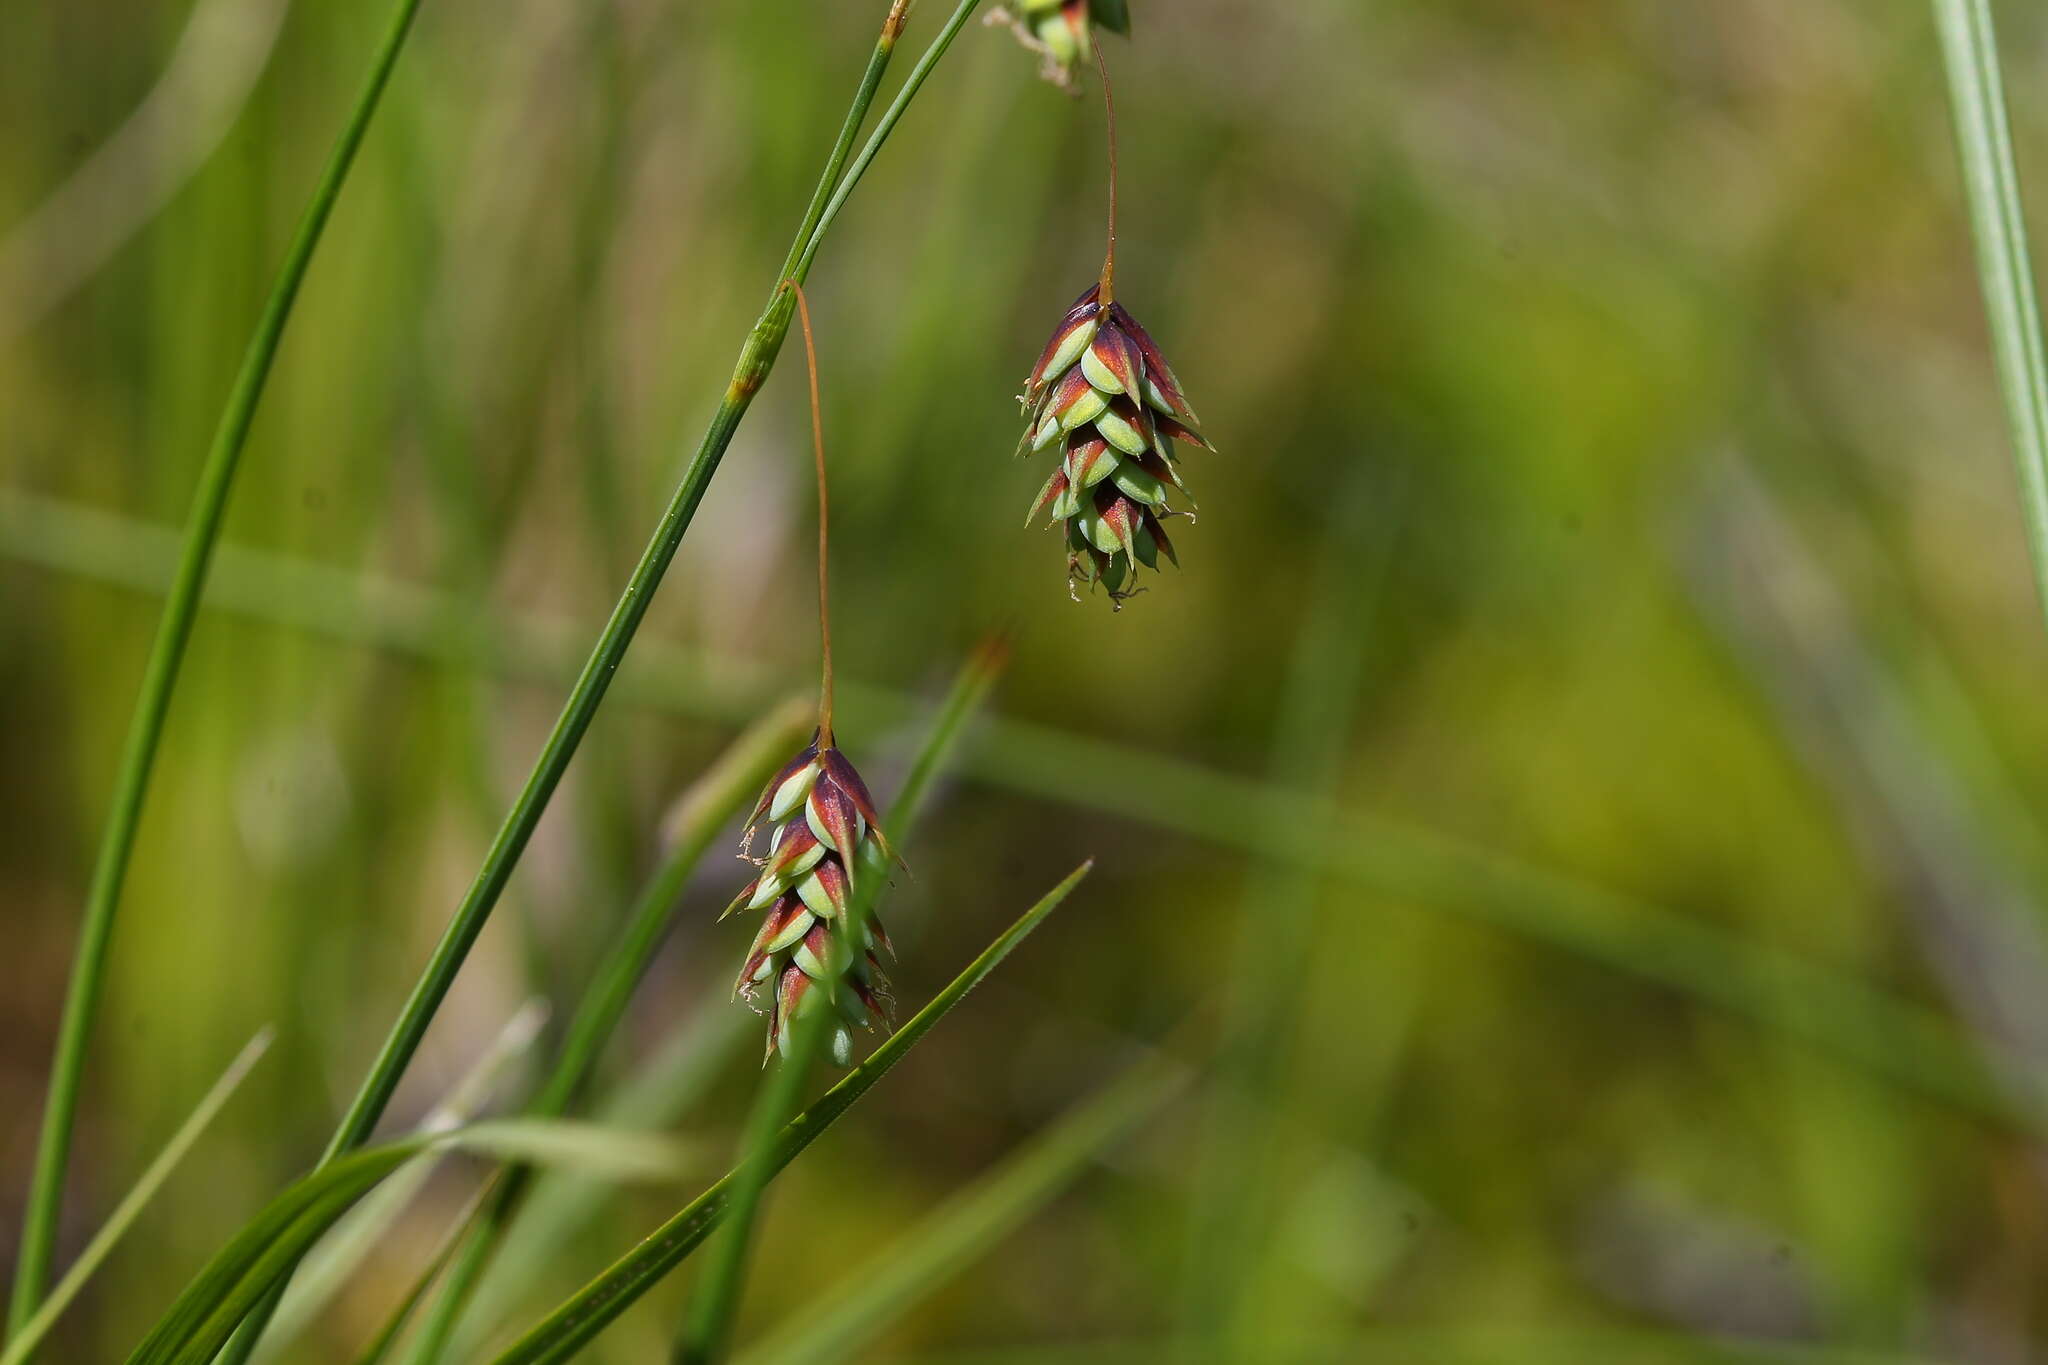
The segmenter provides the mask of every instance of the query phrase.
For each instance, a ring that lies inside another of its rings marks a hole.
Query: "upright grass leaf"
[[[729,1172],[497,1358],[497,1365],[538,1365],[570,1358],[688,1256],[718,1226],[726,1211],[739,1172]],[[1085,863],[1031,908],[910,1021],[815,1103],[784,1127],[768,1151],[765,1167],[771,1177],[801,1153],[887,1072],[1059,905],[1093,867]]]
[[[2048,364],[2044,364],[2043,339],[2000,70],[1998,44],[1989,0],[1932,0],[1941,41],[1986,310],[2018,469],[2022,517],[2029,537],[2041,609],[2048,615]]]
[[[274,1035],[266,1026],[238,1054],[122,1200],[30,1318],[0,1354],[0,1365],[18,1365],[27,1360],[61,1315],[129,1229],[269,1047]]]
[[[444,1133],[418,1135],[345,1155],[295,1182],[261,1210],[198,1275],[129,1358],[131,1365],[201,1365],[218,1351],[250,1308],[363,1196],[410,1161],[442,1149],[455,1148],[518,1161],[574,1163],[609,1172],[619,1178],[670,1178],[683,1168],[683,1153],[675,1144],[644,1133],[620,1133],[563,1121],[512,1120],[482,1123]]]
[[[325,1151],[327,1161],[367,1141],[511,876],[553,794],[602,703],[738,427],[774,365],[791,324],[792,300],[783,282],[804,280],[831,215],[846,196],[832,191],[876,92],[908,12],[908,0],[892,0],[876,45],[802,223],[761,314],[745,339],[723,398],[570,693],[526,781]],[[876,130],[850,178],[857,177],[901,115],[915,86],[907,86]],[[275,1304],[273,1299],[259,1307],[249,1328],[226,1358],[227,1365],[246,1362]],[[980,0],[960,0],[955,19],[911,78],[918,83]]]
[[[397,0],[365,81],[302,219],[257,324],[204,463],[180,553],[124,747],[107,824],[99,847],[59,1028],[42,1126],[22,1227],[8,1320],[8,1337],[18,1335],[38,1305],[49,1274],[83,1071],[117,912],[168,711],[244,446],[301,284],[418,8],[419,0]]]
[[[2048,1084],[2007,1095],[1988,1081],[1981,1050],[1940,1013],[1784,950],[1748,942],[1713,925],[1455,836],[1361,812],[1172,756],[1014,717],[993,716],[961,757],[961,773],[1013,793],[1084,808],[1229,849],[1321,868],[1353,886],[1474,919],[1746,1018],[1875,1077],[1971,1113],[2035,1133],[2048,1133]],[[557,678],[568,665],[558,628],[546,621],[479,622],[474,606],[412,585],[375,581],[352,587],[350,577],[282,556],[239,551],[224,557],[217,603],[259,619],[432,660],[451,657],[445,632],[490,632],[499,644],[481,657],[511,677]],[[21,559],[147,591],[161,590],[163,556],[136,522],[53,500],[0,492],[0,548]],[[647,706],[731,722],[752,714],[763,678],[750,666],[656,643],[642,649],[630,695]],[[841,709],[868,724],[901,718],[913,703],[907,696],[841,679]],[[1120,783],[1076,785],[1073,772],[1119,771]],[[2007,1055],[1996,1064],[2025,1070],[2025,1058]],[[1280,845],[1267,842],[1268,830],[1285,831]]]
[[[914,1228],[846,1277],[837,1291],[805,1302],[802,1313],[790,1315],[778,1332],[740,1355],[740,1365],[817,1365],[858,1357],[878,1333],[993,1247],[1068,1186],[1100,1151],[1171,1100],[1188,1082],[1187,1070],[1175,1063],[1152,1059],[1132,1067],[1036,1136],[972,1186],[956,1194]]]

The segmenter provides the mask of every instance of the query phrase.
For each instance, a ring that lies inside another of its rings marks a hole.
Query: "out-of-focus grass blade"
[[[897,1242],[854,1273],[834,1296],[807,1302],[802,1313],[789,1315],[785,1328],[740,1356],[741,1365],[817,1365],[858,1355],[873,1336],[988,1251],[1062,1191],[1103,1148],[1167,1103],[1188,1081],[1185,1067],[1157,1059],[1138,1064],[1069,1112],[968,1189],[958,1193]]]
[[[1275,1182],[1285,1165],[1273,1116],[1288,1107],[1287,1080],[1293,1073],[1303,1004],[1302,964],[1315,956],[1321,901],[1330,880],[1327,868],[1293,859],[1255,860],[1247,872],[1235,928],[1239,969],[1227,984],[1191,1209],[1180,1317],[1184,1333],[1211,1346],[1210,1358],[1225,1358],[1248,1349],[1275,1321],[1301,1330],[1293,1316],[1305,1310],[1268,1272],[1273,1258],[1267,1209],[1276,1197]],[[1322,533],[1321,570],[1277,700],[1268,772],[1276,785],[1331,803],[1340,795],[1369,642],[1376,638],[1368,620],[1380,597],[1397,530],[1406,520],[1385,510],[1398,504],[1382,475],[1364,468],[1350,476]],[[1284,846],[1289,832],[1277,826],[1266,832],[1273,847]]]
[[[1284,1358],[1292,1365],[1452,1365],[1712,1365],[1947,1365],[1936,1358],[1873,1350],[1736,1338],[1709,1339],[1650,1329],[1480,1327],[1391,1329],[1286,1342]],[[1174,1358],[1174,1345],[1162,1340],[1135,1339],[1081,1344],[1006,1347],[921,1354],[899,1359],[894,1365],[1149,1365]]]
[[[607,1183],[580,1171],[556,1170],[542,1174],[488,1272],[483,1276],[454,1338],[449,1359],[472,1360],[488,1325],[500,1323],[560,1261],[562,1248],[571,1246],[603,1209]],[[711,998],[680,1027],[610,1103],[599,1109],[595,1121],[608,1127],[654,1131],[671,1126],[708,1091],[723,1065],[759,1027],[758,1018],[721,998]]]
[[[1230,849],[1317,867],[1369,892],[1463,915],[1728,1010],[1856,1068],[1945,1103],[2038,1133],[2048,1133],[2048,1086],[2015,1098],[1990,1085],[1978,1048],[1939,1013],[1790,953],[1745,941],[1714,926],[1460,838],[1360,813],[1175,757],[1014,718],[992,716],[960,760],[962,773],[1010,791],[1106,813]],[[555,678],[574,665],[559,627],[539,619],[487,620],[472,605],[415,586],[354,578],[295,559],[226,547],[209,602],[250,616],[428,659],[447,659],[458,632],[489,636],[494,645],[464,655],[515,677]],[[0,491],[0,553],[148,591],[161,591],[169,558],[162,529],[59,501]],[[743,664],[648,642],[619,688],[647,705],[736,723],[753,714],[762,677]],[[841,678],[841,712],[880,720],[902,717],[910,699]],[[1072,774],[1089,771],[1118,771],[1118,783],[1075,784]],[[1814,1007],[1789,1010],[1786,1001],[1802,999]],[[1278,845],[1265,832],[1286,830]]]
[[[1932,0],[1940,36],[1989,327],[2018,467],[2022,505],[2043,612],[2048,614],[2048,373],[1999,63],[1998,45],[1989,0]]]
[[[275,1032],[267,1027],[259,1031],[231,1063],[152,1162],[31,1317],[0,1355],[0,1365],[17,1365],[26,1360],[129,1229],[269,1047]]]
[[[356,1365],[382,1365],[402,1336],[417,1310],[461,1247],[471,1219],[487,1194],[487,1187],[470,1200],[445,1233],[441,1244],[411,1288],[388,1316],[385,1324],[370,1340],[356,1358]]]
[[[294,1183],[257,1214],[199,1274],[129,1358],[131,1365],[205,1365],[225,1343],[243,1317],[336,1221],[379,1183],[421,1155],[449,1147],[479,1152],[500,1160],[574,1163],[624,1179],[671,1179],[687,1166],[686,1152],[676,1144],[650,1134],[614,1132],[594,1125],[557,1121],[507,1120],[480,1124],[442,1134],[423,1134],[348,1154]]]
[[[242,455],[296,298],[417,12],[420,0],[396,0],[370,66],[278,271],[245,352],[201,470],[173,574],[131,718],[84,908],[64,1002],[20,1235],[20,1247],[9,1297],[8,1337],[16,1336],[39,1305],[52,1254],[86,1057],[105,980],[112,936],[157,754]]]
[[[382,1242],[390,1228],[436,1167],[435,1158],[424,1158],[401,1169],[361,1202],[305,1260],[256,1353],[256,1359],[271,1360],[326,1309],[342,1286]],[[531,1001],[513,1015],[492,1045],[420,1124],[421,1135],[453,1131],[471,1118],[487,1100],[507,1066],[526,1053],[544,1025],[548,1012],[545,1002]]]
[[[535,1365],[568,1359],[685,1259],[721,1222],[737,1172],[729,1172],[497,1358],[498,1365]],[[787,1165],[853,1105],[1058,906],[1093,867],[1083,864],[1021,917],[899,1031],[815,1103],[785,1126],[767,1156],[770,1177]]]

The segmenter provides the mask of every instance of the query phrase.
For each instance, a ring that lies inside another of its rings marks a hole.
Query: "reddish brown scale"
[[[814,824],[841,855],[850,858],[856,848],[858,811],[851,797],[835,783],[821,776],[808,796],[808,810]]]
[[[1137,469],[1155,479],[1185,489],[1178,472],[1169,461],[1150,448],[1145,452],[1127,458]]]
[[[848,899],[848,891],[851,880],[848,869],[833,856],[829,856],[818,864],[812,875],[816,876],[835,917],[844,914]]]
[[[1046,370],[1072,332],[1096,316],[1101,309],[1090,298],[1079,303],[1062,319],[1043,349],[1027,381],[1027,397],[1032,397],[1043,387],[1049,377]]]
[[[1110,398],[1108,411],[1114,414],[1139,431],[1149,446],[1155,443],[1153,435],[1155,419],[1158,415],[1155,410],[1139,401],[1125,395],[1118,395]]]
[[[753,977],[770,955],[768,945],[781,935],[798,916],[807,912],[803,902],[793,893],[786,893],[770,906],[761,929],[743,966],[736,988],[738,993],[751,997],[758,987]]]
[[[1086,486],[1097,464],[1110,457],[1108,442],[1100,437],[1093,437],[1070,443],[1068,456],[1063,468],[1069,483]]]
[[[1115,534],[1127,556],[1135,560],[1135,531],[1140,506],[1122,495],[1114,495],[1106,501],[1098,497],[1097,504],[1103,522]],[[1105,483],[1101,488],[1113,491],[1114,485]]]
[[[1060,416],[1064,425],[1065,415],[1081,400],[1091,394],[1093,390],[1080,368],[1076,366],[1068,371],[1054,386],[1045,406],[1052,412]]]
[[[814,733],[812,741],[798,756],[780,770],[766,785],[745,826],[750,833],[770,808],[775,794],[785,782],[810,765],[818,756],[818,736]]]
[[[760,878],[756,877],[748,882],[721,913],[718,919],[722,921],[746,907],[760,887]]]
[[[1168,437],[1205,449],[1213,449],[1209,442],[1198,432],[1184,425],[1175,419],[1155,411],[1152,415],[1158,431]]]
[[[788,876],[792,868],[819,845],[819,841],[806,823],[792,823],[782,837],[763,869],[763,877],[771,879]]]
[[[1142,522],[1145,527],[1151,534],[1156,542],[1160,551],[1178,568],[1177,554],[1163,527],[1162,519],[1148,509],[1143,512]]]
[[[1035,521],[1039,515],[1055,503],[1064,495],[1070,486],[1067,474],[1064,469],[1055,472],[1038,501],[1028,515],[1027,522]]]
[[[804,935],[803,946],[817,962],[822,970],[829,970],[832,963],[832,936],[824,921],[819,921]]]
[[[1143,365],[1141,354],[1132,339],[1113,322],[1103,325],[1089,346],[1096,358],[1122,385],[1125,393],[1142,397]]]
[[[852,987],[863,1005],[876,1022],[888,1023],[889,1013],[884,1003],[873,988],[866,982],[857,977],[850,978]]]
[[[1193,423],[1193,413],[1171,368],[1150,336],[1122,305],[1113,303],[1109,311],[1117,326],[1127,334],[1138,347],[1151,380],[1177,416],[1187,423]]]
[[[872,795],[857,772],[837,749],[826,751],[822,761],[823,771],[837,786],[852,798],[858,811],[871,825],[878,822]]]

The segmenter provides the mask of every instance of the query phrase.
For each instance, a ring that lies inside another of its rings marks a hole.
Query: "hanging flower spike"
[[[846,914],[864,851],[872,846],[877,865],[896,856],[878,827],[869,790],[843,754],[814,736],[812,743],[767,784],[742,836],[745,850],[762,823],[774,825],[766,856],[755,860],[760,870],[724,913],[762,909],[767,912],[735,983],[735,994],[769,1018],[767,1051],[789,1053],[792,1022],[798,1011],[830,1004],[840,1016],[833,1021],[829,1052],[839,1066],[851,1065],[853,1027],[889,1021],[889,994],[878,951],[889,951],[888,939],[877,917],[867,916],[858,953],[846,944]]]
[[[1162,521],[1177,514],[1168,503],[1172,489],[1185,494],[1176,442],[1210,448],[1178,381],[1153,340],[1120,303],[1102,306],[1100,283],[1083,294],[1061,320],[1027,379],[1021,401],[1029,419],[1019,452],[1058,451],[1059,459],[1028,514],[1027,525],[1044,516],[1065,526],[1071,582],[1101,583],[1116,603],[1129,596],[1138,566],[1157,569],[1159,555],[1179,563]]]
[[[1042,56],[1041,77],[1072,94],[1080,89],[1079,73],[1093,58],[1095,27],[1129,37],[1130,29],[1126,0],[1014,0],[1014,13],[1000,7],[990,15],[990,23],[1007,23],[1023,45]]]

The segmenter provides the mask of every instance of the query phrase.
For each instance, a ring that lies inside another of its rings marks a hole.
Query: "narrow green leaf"
[[[268,1048],[275,1034],[266,1026],[239,1053],[152,1162],[39,1307],[0,1354],[0,1365],[18,1365],[25,1361],[156,1194]]]
[[[2041,607],[2048,614],[2048,372],[2000,69],[1997,39],[1989,0],[1932,0],[1947,73],[1985,304],[2021,484],[2021,510],[2031,549]]]
[[[737,1173],[731,1171],[499,1356],[496,1365],[529,1365],[566,1360],[685,1259],[723,1219]],[[767,1155],[770,1175],[786,1166],[858,1100],[1058,906],[1093,866],[1086,863],[1034,906],[899,1031],[813,1105],[785,1127]]]
[[[40,1302],[51,1259],[83,1072],[119,904],[168,713],[244,447],[301,284],[411,26],[420,0],[397,0],[357,100],[319,179],[261,313],[203,465],[172,581],[124,744],[110,811],[97,854],[62,1013],[10,1297],[7,1337],[17,1337]]]
[[[532,1120],[501,1120],[436,1134],[422,1134],[348,1154],[301,1178],[270,1202],[208,1263],[129,1358],[131,1365],[205,1365],[226,1343],[241,1320],[349,1209],[382,1181],[417,1157],[449,1146],[504,1159],[574,1163],[624,1179],[670,1179],[688,1167],[687,1150],[650,1134],[613,1132],[587,1124]]]
[[[1177,1063],[1155,1059],[1132,1067],[1073,1109],[973,1185],[955,1195],[904,1236],[845,1279],[838,1292],[806,1301],[803,1313],[789,1315],[780,1331],[741,1355],[741,1365],[816,1365],[859,1356],[872,1339],[910,1308],[966,1269],[1071,1183],[1101,1149],[1166,1104],[1187,1084],[1188,1071]]]

